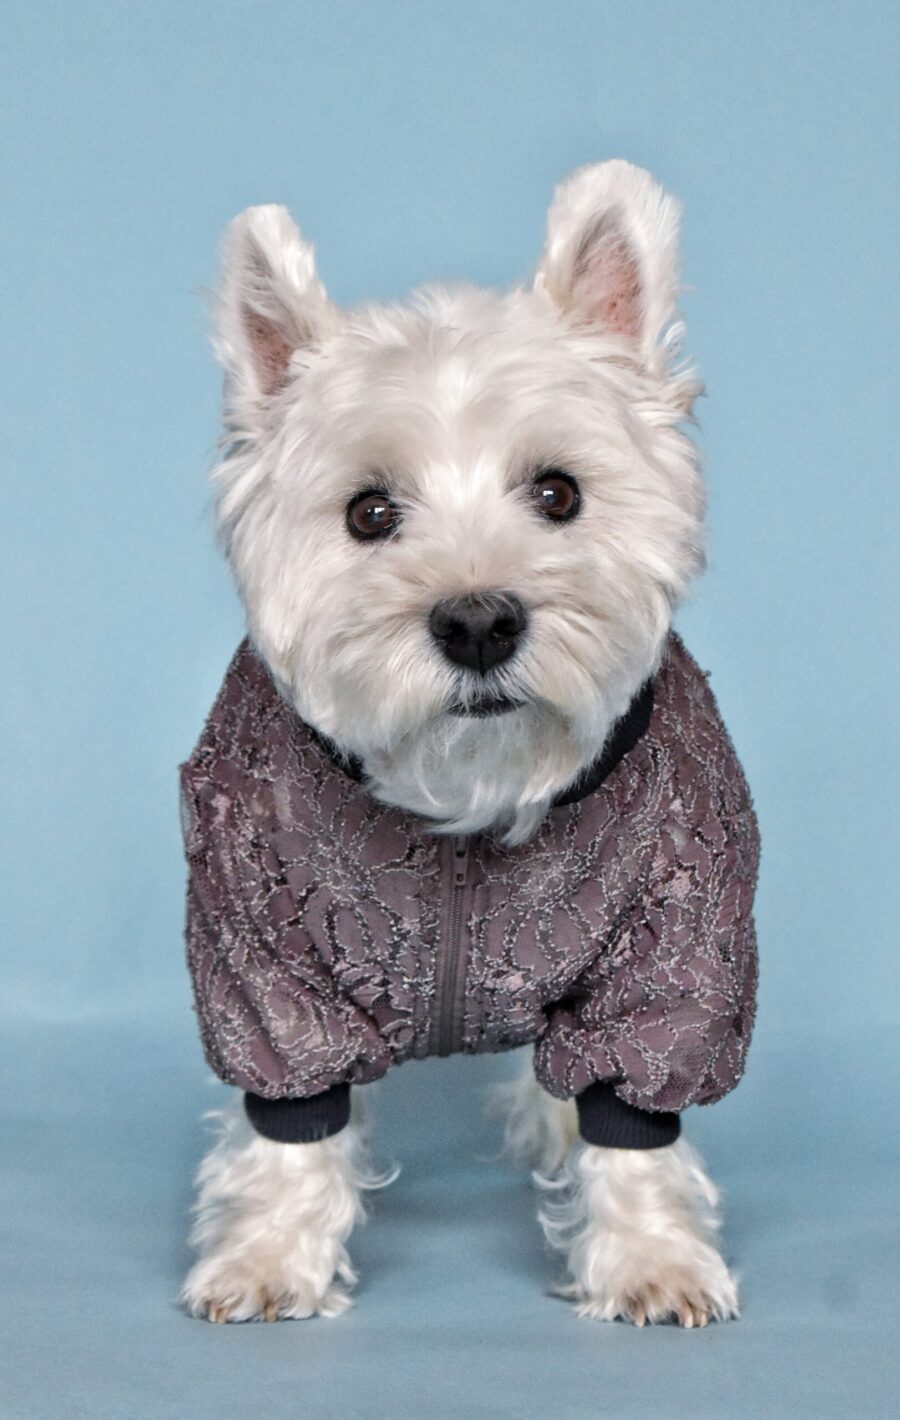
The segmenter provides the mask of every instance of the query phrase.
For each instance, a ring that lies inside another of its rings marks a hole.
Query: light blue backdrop
[[[897,1322],[890,1183],[897,1158],[884,1118],[898,1070],[897,873],[897,9],[886,3],[586,3],[582,0],[113,3],[3,0],[0,66],[4,462],[2,1007],[6,1046],[4,1219],[14,1249],[3,1313],[18,1337],[0,1371],[3,1416],[364,1415],[886,1415]],[[174,768],[190,749],[242,626],[211,536],[205,477],[217,432],[218,376],[206,347],[204,295],[221,226],[248,203],[284,200],[317,246],[323,276],[338,301],[394,296],[428,278],[508,283],[531,269],[554,182],[575,165],[610,155],[645,164],[683,199],[687,337],[709,389],[699,413],[711,488],[711,568],[680,625],[713,682],[749,774],[764,830],[761,1015],[748,1081],[736,1095],[690,1124],[730,1192],[729,1248],[745,1278],[746,1319],[700,1336],[579,1327],[541,1292],[550,1274],[532,1230],[525,1187],[477,1159],[493,1138],[469,1122],[489,1064],[412,1067],[384,1089],[385,1140],[410,1166],[358,1247],[369,1279],[358,1310],[343,1323],[214,1330],[186,1320],[169,1304],[180,1271],[188,1173],[201,1145],[196,1113],[220,1093],[204,1083],[181,954],[182,872]]]

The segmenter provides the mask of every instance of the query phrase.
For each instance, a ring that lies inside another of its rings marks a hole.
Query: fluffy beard
[[[348,636],[341,645],[330,643],[327,713],[317,715],[295,698],[298,710],[347,755],[360,760],[370,793],[381,802],[421,816],[440,834],[496,833],[510,846],[522,843],[536,831],[554,799],[601,755],[610,732],[659,663],[670,624],[670,607],[661,595],[622,609],[617,625],[625,645],[619,645],[600,616],[561,617],[547,607],[535,612],[523,651],[482,683],[474,676],[451,671],[422,639],[419,622],[397,627],[391,637]],[[454,713],[453,706],[475,711],[483,695],[509,700],[518,707],[493,715]],[[372,658],[372,644],[390,643],[391,655]],[[315,681],[321,686],[326,677],[297,676],[293,688]]]
[[[534,834],[554,799],[600,756],[611,730],[647,678],[657,669],[670,623],[670,607],[660,595],[622,611],[618,624],[627,645],[617,645],[600,616],[560,617],[546,607],[534,614],[524,650],[486,680],[450,669],[422,637],[421,618],[393,627],[391,635],[340,634],[326,640],[319,673],[297,673],[283,689],[300,714],[346,756],[360,760],[369,791],[381,802],[423,817],[438,834],[496,833],[511,847]],[[511,702],[517,707],[498,714],[477,714],[479,701],[485,696]],[[371,651],[385,642],[392,648],[387,655]],[[307,693],[314,684],[322,697],[316,702]]]
[[[564,723],[547,706],[527,705],[509,713],[483,719],[445,714],[405,736],[392,752],[375,751],[362,758],[370,792],[381,801],[431,819],[437,832],[467,834],[495,828],[503,829],[503,841],[512,846],[527,839],[539,824],[556,794],[573,781],[599,750],[578,745]]]

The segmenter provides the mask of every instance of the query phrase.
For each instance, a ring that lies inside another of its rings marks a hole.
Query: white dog
[[[498,1094],[508,1113],[507,1143],[541,1169],[543,1230],[568,1259],[569,1290],[582,1316],[700,1324],[737,1315],[736,1287],[716,1247],[717,1191],[677,1127],[682,1107],[717,1099],[739,1079],[753,1020],[756,971],[751,907],[758,842],[748,793],[707,684],[671,631],[672,612],[701,563],[703,498],[696,451],[682,427],[699,387],[677,360],[677,206],[647,174],[619,161],[578,170],[557,191],[534,285],[506,293],[428,288],[406,304],[338,312],[316,278],[313,256],[282,207],[250,208],[227,232],[215,344],[226,373],[227,450],[215,474],[219,524],[247,613],[249,632],[182,780],[190,873],[188,948],[207,1060],[246,1095],[201,1167],[194,1241],[200,1252],[182,1293],[190,1312],[222,1321],[338,1314],[354,1277],[344,1244],[361,1212],[361,1191],[384,1183],[366,1165],[355,1090],[405,1058],[536,1044],[535,1074]]]

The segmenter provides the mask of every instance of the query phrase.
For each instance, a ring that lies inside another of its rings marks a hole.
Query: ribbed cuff
[[[644,1110],[629,1104],[617,1096],[612,1081],[597,1081],[576,1097],[580,1135],[585,1142],[598,1146],[639,1149],[663,1147],[674,1142],[680,1135],[680,1117],[678,1113]]]
[[[282,1143],[303,1143],[321,1140],[337,1133],[348,1124],[350,1113],[350,1085],[342,1082],[319,1094],[306,1098],[285,1098],[272,1100],[247,1092],[244,1097],[245,1111],[254,1129],[265,1138]]]

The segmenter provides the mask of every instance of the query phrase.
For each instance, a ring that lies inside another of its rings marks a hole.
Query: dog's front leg
[[[620,1317],[638,1324],[675,1320],[688,1327],[705,1325],[710,1318],[724,1320],[738,1315],[737,1288],[716,1246],[718,1191],[705,1172],[699,1154],[682,1138],[673,1144],[653,1149],[628,1149],[579,1144],[570,1152],[562,1172],[554,1179],[541,1181],[544,1196],[539,1218],[550,1243],[566,1255],[571,1281],[562,1290],[574,1299],[580,1316],[609,1320]]]
[[[351,1304],[346,1290],[357,1281],[344,1245],[355,1223],[362,1218],[361,1191],[389,1181],[372,1175],[365,1162],[360,1126],[352,1122],[338,1134],[315,1143],[280,1144],[256,1134],[238,1108],[220,1115],[220,1135],[197,1172],[198,1195],[191,1241],[201,1254],[185,1280],[180,1299],[191,1314],[219,1322],[338,1315]]]

